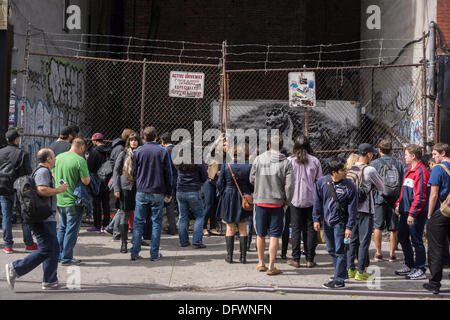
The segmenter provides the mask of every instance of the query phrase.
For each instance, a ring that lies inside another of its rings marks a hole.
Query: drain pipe
[[[429,100],[429,106],[428,110],[434,110],[434,119],[431,118],[432,112],[430,112],[429,122],[434,123],[434,130],[429,129],[429,132],[433,132],[434,142],[436,144],[439,140],[439,110],[437,105],[436,92],[436,79],[435,81],[436,73],[436,24],[433,20],[430,23],[430,49],[429,47],[430,71]]]

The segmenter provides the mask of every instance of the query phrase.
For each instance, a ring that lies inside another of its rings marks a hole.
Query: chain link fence
[[[88,138],[95,132],[102,132],[107,140],[118,138],[125,127],[140,132],[148,125],[155,126],[161,134],[179,129],[186,129],[192,135],[196,126],[201,126],[203,130],[220,127],[222,102],[224,107],[225,128],[238,129],[279,129],[287,142],[288,149],[292,149],[292,141],[300,134],[307,134],[316,153],[322,161],[338,155],[345,157],[356,149],[361,142],[368,142],[376,145],[382,138],[390,138],[397,150],[397,158],[403,159],[402,148],[411,143],[423,145],[425,140],[425,132],[424,66],[420,64],[390,66],[338,67],[291,69],[226,69],[220,64],[119,60],[88,57],[62,56],[34,53],[29,56],[26,89],[26,99],[17,94],[18,113],[15,125],[23,129],[25,135],[24,144],[34,158],[39,149],[50,144],[59,134],[62,127],[76,123],[81,129],[80,136]],[[291,72],[313,72],[315,76],[314,86],[316,105],[312,107],[291,107],[289,103],[290,87],[289,76]]]

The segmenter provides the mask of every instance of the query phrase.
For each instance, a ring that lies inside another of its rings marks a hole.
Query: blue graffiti
[[[20,113],[20,109],[24,103],[24,120],[23,125],[24,133],[27,133],[39,135],[49,135],[58,136],[62,127],[64,126],[64,112],[61,108],[54,106],[49,107],[45,100],[36,97],[32,99],[27,98],[23,104],[22,98],[17,96],[16,99],[17,103],[16,108],[18,114]],[[25,136],[23,140],[23,146],[30,154],[33,166],[37,164],[36,157],[37,153],[41,148],[48,147],[56,138],[42,137],[35,137]],[[19,128],[22,124],[19,118],[16,124]]]
[[[416,144],[420,145],[422,142],[422,127],[419,120],[414,121],[406,121],[400,120],[398,127],[398,136],[400,137],[407,138],[408,142],[412,144]]]

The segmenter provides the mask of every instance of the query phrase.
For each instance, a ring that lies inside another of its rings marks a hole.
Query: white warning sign
[[[178,71],[171,71],[170,75],[169,94],[170,97],[183,98],[195,98],[199,99],[203,98],[204,90],[204,83],[205,77],[204,73],[198,73]]]

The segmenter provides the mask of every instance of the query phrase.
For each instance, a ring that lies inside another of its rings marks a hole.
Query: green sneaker
[[[365,272],[361,273],[358,271],[357,271],[355,276],[355,280],[362,281],[373,280],[374,278],[373,276]]]
[[[351,278],[355,278],[355,276],[357,272],[356,270],[348,269],[348,275],[349,279]]]

